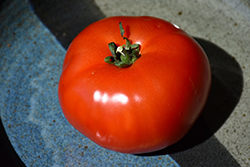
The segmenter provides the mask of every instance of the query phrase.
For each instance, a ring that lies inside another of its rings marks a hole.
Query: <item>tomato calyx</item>
[[[131,66],[140,56],[140,45],[138,44],[131,44],[128,38],[127,38],[123,36],[125,31],[124,30],[121,22],[120,21],[119,26],[121,35],[124,40],[126,40],[126,44],[119,46],[118,46],[113,42],[112,42],[108,44],[110,50],[112,54],[112,56],[109,56],[104,59],[105,62],[109,64],[114,65],[118,67],[123,68]]]

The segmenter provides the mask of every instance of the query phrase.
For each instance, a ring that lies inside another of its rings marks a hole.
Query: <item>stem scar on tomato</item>
[[[109,43],[108,45],[110,50],[112,54],[112,56],[109,56],[104,59],[105,62],[109,64],[114,65],[118,67],[123,68],[131,66],[140,56],[140,45],[138,44],[131,44],[128,38],[124,37],[124,32],[125,32],[121,22],[119,22],[119,27],[121,36],[125,41],[126,39],[126,44],[122,45],[118,47],[116,45],[114,42]]]

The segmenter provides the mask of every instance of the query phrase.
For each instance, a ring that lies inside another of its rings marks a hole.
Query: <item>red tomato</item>
[[[112,150],[124,153],[141,153],[150,152],[162,149],[175,143],[181,139],[190,129],[200,114],[206,102],[209,93],[211,82],[211,74],[209,62],[205,53],[195,40],[182,30],[167,21],[152,17],[123,17],[119,16],[106,18],[90,25],[81,32],[72,42],[68,49],[64,62],[58,90],[59,99],[62,110],[68,121],[79,131],[94,142],[103,147]],[[114,41],[117,46],[125,45],[126,41],[121,36],[119,29],[119,22],[122,22],[125,31],[124,36],[128,38],[132,43],[136,43],[140,45],[140,56],[130,67],[122,68],[104,62],[105,57],[112,55],[107,44]]]

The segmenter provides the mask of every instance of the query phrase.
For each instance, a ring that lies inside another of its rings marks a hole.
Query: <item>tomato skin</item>
[[[59,82],[58,93],[59,101],[63,112],[68,121],[79,131],[94,142],[103,147],[112,150],[124,153],[144,153],[159,150],[178,142],[191,128],[200,114],[206,102],[209,93],[211,82],[211,74],[209,62],[204,52],[197,42],[186,33],[169,22],[156,18],[144,16],[140,17],[117,16],[103,19],[90,25],[81,32],[72,42],[67,51],[63,65],[61,77]],[[122,39],[118,25],[120,21],[123,24],[125,31],[124,35],[134,43],[139,43],[141,47],[141,57],[133,64],[129,67],[125,68],[121,68],[105,63],[104,58],[111,55],[107,43],[114,42],[118,45],[123,45],[126,41]]]

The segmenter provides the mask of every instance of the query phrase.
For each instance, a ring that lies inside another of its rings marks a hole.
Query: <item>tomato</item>
[[[58,90],[59,101],[64,115],[71,125],[84,135],[102,147],[119,152],[133,154],[151,152],[162,149],[179,141],[188,132],[195,122],[202,111],[207,99],[209,93],[211,82],[211,74],[209,62],[205,53],[195,40],[182,30],[171,23],[158,18],[144,16],[142,17],[131,17],[117,16],[103,19],[92,24],[87,27],[73,40],[68,49],[63,63],[62,72],[59,83]],[[129,42],[139,50],[136,61],[124,68],[113,65],[112,54],[108,44],[113,44],[117,47],[114,51],[118,54],[118,46],[122,46],[121,51]],[[119,29],[120,21],[124,31],[122,35]],[[109,55],[110,64],[103,61]]]

